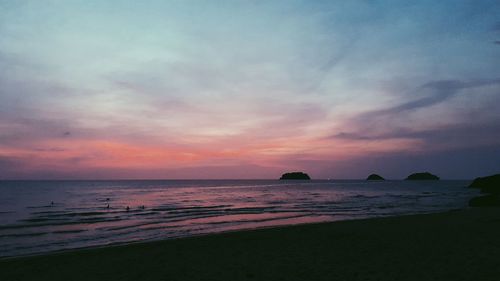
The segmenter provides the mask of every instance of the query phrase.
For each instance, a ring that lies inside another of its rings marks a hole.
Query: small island
[[[281,180],[309,180],[311,179],[307,173],[301,172],[290,172],[283,174],[280,179]]]
[[[410,175],[405,179],[407,180],[437,180],[441,179],[439,177],[428,172],[423,172],[421,173],[414,173]]]
[[[381,181],[386,180],[383,177],[377,174],[372,174],[368,176],[366,180],[373,181]]]

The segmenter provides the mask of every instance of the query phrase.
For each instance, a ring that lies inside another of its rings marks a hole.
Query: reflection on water
[[[398,181],[373,182],[359,181],[308,181],[304,182],[249,180],[191,180],[171,181],[0,181],[0,256],[12,256],[47,252],[66,249],[167,238],[182,237],[201,234],[282,225],[431,212],[441,211],[466,207],[467,200],[475,195],[478,191],[462,188],[468,184],[463,181],[416,182]]]

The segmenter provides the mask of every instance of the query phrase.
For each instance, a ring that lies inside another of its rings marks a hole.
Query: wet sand
[[[500,280],[500,208],[474,208],[465,210],[436,214],[407,216],[303,225],[210,235],[205,236],[82,250],[53,254],[0,260],[0,280],[133,280],[137,281],[152,280],[451,280]]]

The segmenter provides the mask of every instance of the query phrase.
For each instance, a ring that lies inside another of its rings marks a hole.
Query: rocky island
[[[283,174],[280,178],[280,180],[309,180],[311,179],[307,173],[301,172],[290,172]]]
[[[368,176],[366,180],[373,181],[377,181],[386,180],[383,177],[377,174],[372,174]]]
[[[485,195],[473,198],[469,201],[469,206],[475,207],[494,206],[500,206],[500,174],[495,174],[495,175],[484,177],[479,177],[474,180],[469,186],[469,188],[476,188],[480,189],[481,193],[485,193],[488,195]]]
[[[410,175],[405,179],[407,180],[437,180],[441,179],[439,177],[428,172],[423,172],[421,173],[414,173]]]
[[[469,186],[471,188],[478,188],[480,189],[482,193],[500,193],[500,174],[496,174],[489,176],[476,178]]]

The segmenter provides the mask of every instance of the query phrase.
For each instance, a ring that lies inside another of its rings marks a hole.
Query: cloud
[[[344,122],[342,133],[336,133],[333,135],[342,134],[346,136],[352,133],[359,135],[373,134],[373,132],[382,133],[388,131],[400,132],[400,128],[409,128],[415,130],[428,117],[422,112],[429,112],[429,108],[440,105],[444,108],[450,108],[450,104],[445,102],[463,93],[466,98],[479,101],[483,98],[477,95],[482,95],[486,96],[495,92],[500,84],[500,78],[493,79],[480,79],[464,81],[460,80],[438,80],[425,83],[415,89],[400,96],[404,99],[413,98],[412,100],[400,103],[394,106],[359,113],[350,119]],[[480,109],[475,109],[480,116],[489,116],[490,111],[485,109],[482,113]],[[442,124],[446,120],[434,120],[433,124]],[[466,120],[455,120],[455,122],[462,122]],[[434,109],[432,112],[437,113]]]
[[[449,148],[456,148],[457,145],[462,146],[493,145],[500,145],[500,124],[495,122],[487,124],[460,124],[421,130],[413,130],[409,128],[403,128],[381,133],[374,132],[360,133],[350,133],[342,132],[329,137],[334,138],[352,140],[365,140],[370,141],[394,139],[420,139],[425,141],[425,145],[430,150]]]
[[[16,146],[25,143],[33,143],[41,140],[62,138],[71,126],[68,121],[60,119],[38,119],[25,117],[25,118],[12,117],[0,113],[0,117],[2,117],[0,125],[3,129],[0,133],[0,145],[9,146]]]
[[[500,84],[500,78],[495,79],[488,79],[467,81],[453,80],[438,80],[429,82],[419,87],[414,93],[418,95],[422,94],[426,95],[424,97],[407,102],[385,109],[365,113],[362,118],[371,118],[376,116],[398,114],[407,111],[415,110],[431,106],[443,102],[459,93],[462,90],[472,88],[482,87],[491,85]]]
[[[445,179],[462,179],[469,180],[479,176],[483,176],[500,172],[500,146],[494,144],[493,146],[471,147],[464,147],[451,150],[437,151],[425,151],[417,153],[409,152],[383,153],[366,155],[356,159],[352,159],[338,163],[332,162],[330,170],[333,176],[338,175],[337,177],[347,174],[352,176],[346,178],[364,178],[371,173],[376,172],[389,179],[403,179],[408,175],[415,172],[425,171],[429,171],[436,174]]]
[[[325,139],[348,141],[361,145],[369,143],[386,142],[393,140],[413,140],[417,141],[411,150],[416,151],[439,151],[460,149],[466,147],[478,147],[496,145],[500,145],[500,115],[495,114],[496,110],[494,94],[499,90],[500,79],[479,79],[466,81],[458,80],[441,80],[428,82],[418,87],[415,91],[411,92],[412,96],[424,95],[423,97],[388,108],[361,113],[344,123],[336,132]],[[449,119],[433,119],[440,115],[428,116],[429,113],[433,113],[438,110],[429,111],[428,108],[439,105],[443,108],[450,110],[451,106],[444,103],[463,92],[463,96],[458,103],[460,112],[448,113],[444,116],[456,116]],[[491,96],[491,104],[479,104],[470,102],[484,99],[480,96]],[[463,101],[469,101],[470,106],[464,108]]]

